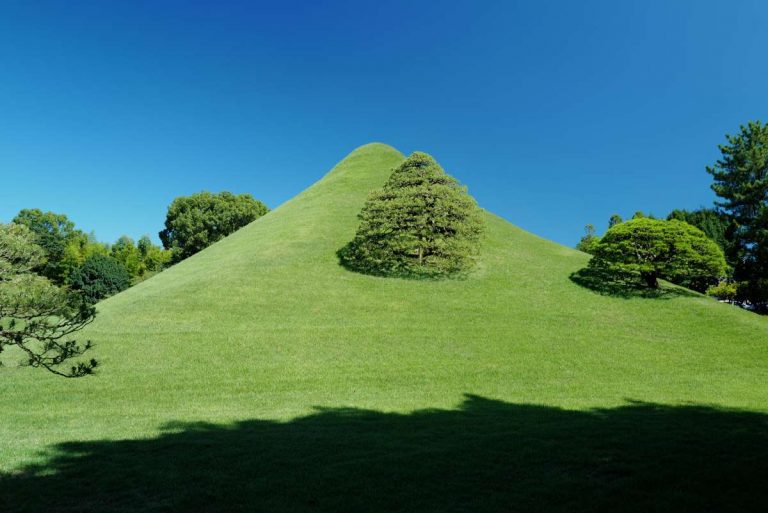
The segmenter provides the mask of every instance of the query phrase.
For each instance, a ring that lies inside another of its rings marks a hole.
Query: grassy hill
[[[355,150],[312,187],[250,225],[186,261],[100,304],[98,319],[88,330],[101,366],[97,376],[73,381],[26,369],[0,368],[0,511],[317,511],[678,510],[759,510],[768,498],[768,319],[671,287],[657,297],[585,287],[569,278],[586,263],[588,256],[530,234],[489,213],[479,266],[468,279],[431,282],[378,278],[352,273],[340,267],[334,253],[354,235],[357,214],[370,190],[381,185],[404,156],[388,145],[370,144]]]

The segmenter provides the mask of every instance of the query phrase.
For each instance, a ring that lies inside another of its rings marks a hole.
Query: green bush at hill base
[[[718,283],[725,273],[726,265],[722,250],[700,230],[684,222],[675,220],[665,221],[642,217],[638,217],[610,228],[595,247],[594,256],[589,265],[592,269],[609,270],[619,275],[628,276],[637,275],[649,288],[659,288],[659,279],[665,279],[703,293],[710,286]]]
[[[369,274],[406,277],[438,277],[460,273],[469,270],[478,251],[479,238],[482,231],[482,217],[475,201],[454,178],[446,174],[434,159],[426,153],[415,152],[394,171],[385,185],[370,195],[359,216],[361,222],[354,239],[338,253],[343,264],[352,269]]]
[[[708,295],[722,300],[733,301],[738,297],[738,291],[739,283],[723,281],[715,285],[711,286],[706,290],[706,294]]]
[[[125,266],[111,257],[97,254],[88,258],[78,270],[72,275],[72,288],[80,291],[89,303],[94,304],[99,301],[126,289],[131,286],[131,277]]]

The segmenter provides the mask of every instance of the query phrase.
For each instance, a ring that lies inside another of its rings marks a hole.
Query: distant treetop
[[[249,194],[235,195],[229,192],[214,193],[200,192],[189,196],[175,198],[168,209],[164,229],[158,234],[165,248],[173,251],[173,260],[177,262],[196,253],[227,236],[267,213],[269,209],[262,203]]]

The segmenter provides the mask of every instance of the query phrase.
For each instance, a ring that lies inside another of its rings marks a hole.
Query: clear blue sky
[[[710,179],[703,167],[715,160],[725,135],[750,119],[768,120],[768,1],[539,1],[403,2],[243,1],[3,1],[0,7],[0,218],[7,222],[21,208],[34,207],[68,214],[80,227],[109,242],[126,233],[134,238],[161,230],[166,207],[174,197],[202,190],[249,192],[274,208],[302,190],[358,145],[381,140],[405,152],[420,150],[432,153],[446,170],[464,182],[482,206],[530,231],[568,245],[575,244],[588,221],[602,230],[613,212],[628,216],[637,209],[665,216],[670,209],[711,205]]]

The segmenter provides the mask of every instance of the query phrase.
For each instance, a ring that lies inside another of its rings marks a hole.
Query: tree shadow
[[[568,278],[578,285],[601,295],[609,296],[627,299],[636,298],[667,299],[678,297],[697,297],[701,295],[679,286],[666,283],[662,283],[658,289],[652,289],[640,282],[636,276],[619,274],[603,269],[586,267],[571,274]]]
[[[768,414],[697,406],[671,406],[634,402],[618,408],[572,411],[543,406],[507,403],[468,395],[457,410],[432,409],[403,414],[354,409],[322,409],[293,421],[246,420],[229,425],[176,423],[166,426],[164,433],[152,439],[60,443],[49,450],[45,464],[27,466],[16,473],[0,475],[0,512],[178,512],[263,511],[393,512],[602,511],[764,511],[768,502]]]

